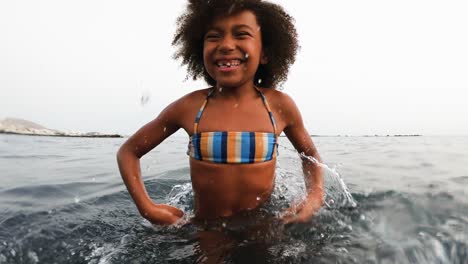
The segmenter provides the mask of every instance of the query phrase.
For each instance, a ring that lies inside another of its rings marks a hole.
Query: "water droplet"
[[[38,257],[36,253],[37,252],[31,251],[29,251],[28,254],[29,259],[32,260],[33,263],[38,263],[39,261]]]
[[[149,91],[144,91],[142,95],[141,96],[140,100],[141,106],[145,106],[150,100],[151,99],[151,95]]]
[[[14,258],[16,255],[16,251],[13,249],[12,250],[11,248],[10,253]]]
[[[238,103],[237,102],[234,106],[234,108],[237,108],[238,107]]]
[[[219,92],[222,92],[223,88],[221,87],[219,87]]]
[[[236,4],[232,4],[229,9],[228,11],[228,15],[229,15],[234,11],[235,5]]]
[[[163,129],[163,132],[166,132],[167,128],[165,126]]]
[[[256,197],[256,200],[259,201],[260,199],[260,197]]]
[[[328,205],[332,205],[336,202],[332,199],[330,199],[328,203],[330,204]]]
[[[337,249],[339,252],[345,253],[348,253],[348,250],[346,248],[342,247]]]
[[[147,216],[149,214],[146,212],[144,212],[144,215]]]
[[[363,215],[360,215],[360,220],[365,220],[367,218]]]
[[[320,235],[321,238],[324,238],[325,236],[322,232]]]
[[[132,178],[135,180],[137,180],[137,177],[135,176]]]
[[[80,199],[77,195],[74,199],[75,204],[76,203],[79,203],[80,201]]]
[[[93,176],[92,181],[95,182],[96,180],[95,176],[94,178]]]
[[[226,223],[224,222],[223,221],[222,226],[225,228],[226,227]]]

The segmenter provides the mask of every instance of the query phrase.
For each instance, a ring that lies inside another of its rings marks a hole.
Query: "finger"
[[[169,205],[163,204],[161,204],[160,207],[170,212],[170,213],[179,217],[182,217],[184,214],[185,213],[181,210],[175,207]]]
[[[174,215],[178,216],[179,218],[183,216],[184,214],[185,213],[181,210],[177,208],[173,207],[169,208],[169,211]]]
[[[177,208],[177,213],[176,214],[179,218],[182,217],[183,217],[184,213],[182,210],[178,209]]]

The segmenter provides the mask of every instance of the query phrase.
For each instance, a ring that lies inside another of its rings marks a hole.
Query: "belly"
[[[195,196],[195,210],[197,218],[209,219],[224,216],[229,216],[241,211],[253,209],[257,207],[269,199],[274,187],[274,175],[276,160],[252,164],[220,164],[195,160],[191,158],[190,162],[192,185]]]

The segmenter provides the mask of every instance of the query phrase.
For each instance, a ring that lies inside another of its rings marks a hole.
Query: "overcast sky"
[[[343,135],[382,134],[468,134],[468,1],[395,0],[391,1],[364,0],[310,1],[284,0],[272,2],[280,3],[295,19],[300,38],[301,49],[287,81],[282,88],[296,100],[311,134]],[[193,90],[207,87],[203,82],[185,81],[186,71],[172,57],[174,50],[170,45],[175,29],[176,18],[183,11],[186,1],[137,1],[95,0],[70,1],[60,0],[17,0],[0,2],[0,118],[15,117],[30,120],[54,129],[85,132],[94,131],[130,134],[157,115],[170,102]],[[150,99],[145,105],[141,103],[142,95]]]

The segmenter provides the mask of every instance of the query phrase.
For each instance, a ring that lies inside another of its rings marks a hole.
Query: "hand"
[[[297,204],[293,204],[290,208],[287,209],[282,219],[285,224],[292,223],[304,223],[310,220],[315,213],[319,211],[322,206],[322,199],[316,196],[312,196],[301,202]]]
[[[141,215],[148,220],[154,224],[166,225],[170,225],[174,224],[180,220],[184,215],[183,211],[175,207],[169,205],[163,204],[151,204],[151,205],[140,210]]]

